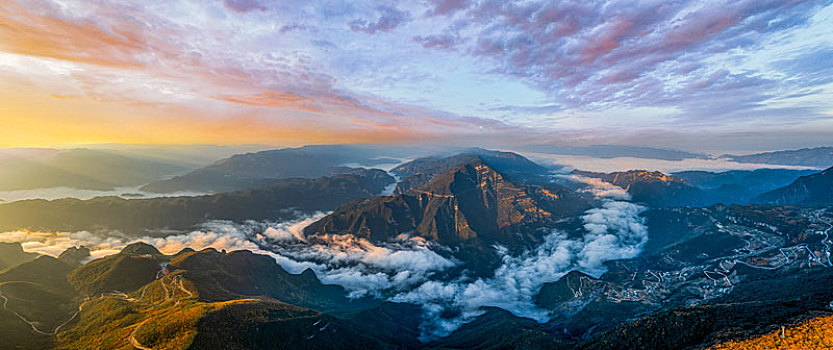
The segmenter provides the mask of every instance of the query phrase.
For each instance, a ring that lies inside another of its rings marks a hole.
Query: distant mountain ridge
[[[737,155],[725,154],[720,157],[728,159],[736,162],[745,163],[772,164],[814,167],[824,169],[833,166],[833,147],[817,147],[815,148],[806,148],[795,150],[789,150],[760,153],[744,155]]]
[[[24,252],[22,245],[19,243],[6,243],[0,242],[0,271],[33,260],[38,257],[38,253],[30,253]]]
[[[759,195],[752,200],[757,203],[768,203],[782,205],[833,205],[833,166],[819,173],[800,177],[792,183],[784,187]]]
[[[541,144],[522,147],[520,150],[537,153],[566,155],[589,156],[599,158],[613,158],[626,157],[675,161],[680,161],[686,159],[707,159],[708,155],[675,150],[649,147],[610,145],[572,146],[562,146]]]
[[[7,191],[57,187],[65,187],[94,190],[111,190],[117,187],[139,186],[158,179],[164,176],[179,173],[187,169],[179,164],[126,156],[115,152],[87,149],[73,149],[54,152],[44,157],[8,160],[0,165],[0,191]]]
[[[620,172],[602,173],[574,170],[572,174],[599,179],[623,188],[632,196],[633,200],[654,207],[697,206],[706,206],[719,203],[734,204],[759,203],[760,200],[752,198],[790,183],[804,175],[811,175],[818,172],[814,170],[759,169],[754,171],[744,170],[728,171],[724,172],[688,171],[666,174],[658,171],[634,170]]]
[[[389,158],[382,150],[376,148],[346,145],[321,145],[319,146],[306,146],[298,148],[287,148],[234,155],[186,174],[169,179],[157,181],[142,187],[143,191],[162,193],[187,191],[198,192],[222,192],[261,187],[277,179],[298,177],[303,178],[314,178],[352,173],[358,170],[342,165],[354,163],[368,167],[388,163],[399,163],[396,159]]]
[[[137,199],[125,199],[117,197],[99,197],[88,200],[68,199],[51,200],[27,200],[0,204],[0,230],[14,230],[18,229],[75,231],[82,230],[118,230],[128,234],[153,234],[162,229],[186,230],[210,220],[229,220],[234,221],[287,219],[294,216],[294,210],[309,212],[331,210],[354,199],[376,196],[395,180],[382,170],[360,170],[353,173],[315,179],[294,178],[275,180],[267,186],[255,189],[191,197],[168,197]]]

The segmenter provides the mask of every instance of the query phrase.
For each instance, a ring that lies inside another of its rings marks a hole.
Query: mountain
[[[0,348],[10,348],[44,349],[52,346],[53,335],[61,331],[72,327],[78,316],[78,296],[67,282],[66,277],[72,267],[52,257],[42,255],[36,259],[0,272],[0,334]]]
[[[382,164],[395,164],[400,162],[385,155],[392,153],[398,154],[397,150],[387,151],[374,147],[343,145],[323,145],[297,148],[289,148],[234,155],[183,175],[164,180],[157,181],[144,186],[142,190],[151,192],[168,193],[181,191],[204,192],[222,192],[263,186],[277,179],[298,177],[305,178],[315,178],[355,172],[357,170],[344,165],[353,164],[370,167]]]
[[[766,192],[788,185],[800,177],[817,173],[819,171],[811,170],[769,169],[759,169],[755,170],[737,170],[721,172],[697,171],[687,171],[677,172],[669,175],[681,178],[689,183],[710,193],[714,203],[721,202],[727,204],[748,203],[751,198]]]
[[[63,252],[58,256],[58,260],[63,262],[70,266],[75,267],[79,267],[84,261],[90,257],[91,252],[89,248],[82,246],[78,247],[71,247]]]
[[[833,166],[833,147],[819,147],[815,148],[808,148],[793,150],[778,151],[745,155],[737,155],[725,154],[720,157],[742,163],[773,164],[783,165],[804,166],[824,169]]]
[[[186,230],[210,220],[230,220],[234,221],[257,220],[273,220],[292,217],[294,210],[309,212],[332,210],[352,200],[375,196],[386,188],[394,179],[381,170],[361,170],[354,173],[314,179],[298,178],[275,180],[269,186],[255,189],[192,197],[168,197],[137,199],[125,199],[117,197],[100,197],[87,200],[69,199],[47,200],[29,200],[0,204],[0,230],[28,229],[77,231],[82,230],[116,230],[135,235],[153,234],[161,229]]]
[[[652,207],[707,206],[719,203],[728,204],[738,204],[771,202],[782,204],[796,204],[788,201],[777,202],[754,198],[764,193],[786,185],[804,176],[819,173],[813,170],[759,169],[751,171],[740,170],[721,172],[695,171],[683,171],[667,175],[658,171],[634,170],[623,172],[602,173],[574,170],[572,174],[599,179],[623,188],[632,196],[632,200]]]
[[[613,145],[595,145],[579,147],[580,146],[562,146],[543,144],[531,145],[521,148],[522,151],[549,154],[568,155],[587,156],[599,158],[611,158],[626,157],[675,161],[687,159],[708,159],[707,155],[676,150],[646,147]]]
[[[440,156],[432,156],[419,158],[393,168],[391,172],[402,178],[405,178],[417,175],[435,175],[444,173],[460,166],[474,162],[480,162],[493,168],[505,174],[539,174],[546,173],[548,170],[544,167],[516,153],[488,150],[477,148],[471,148],[452,155]]]
[[[496,164],[504,169],[517,169],[539,171],[538,167],[531,165],[517,157],[498,158],[503,163],[496,163],[493,158],[470,154],[465,154],[446,158],[432,158],[416,160],[397,168],[394,172],[408,176],[397,186],[396,195],[391,197],[382,196],[350,203],[304,229],[307,235],[350,234],[377,242],[384,242],[404,233],[413,233],[443,244],[454,245],[465,243],[487,244],[498,243],[512,245],[535,240],[534,233],[536,227],[546,226],[562,218],[576,215],[587,208],[587,203],[575,193],[557,185],[536,186],[514,183],[505,175],[488,164]],[[519,163],[523,166],[519,168],[508,167]]]
[[[120,253],[95,260],[82,266],[68,274],[67,279],[81,295],[88,296],[117,291],[124,292],[133,291],[144,285],[153,281],[166,258],[153,247],[142,243],[126,246]],[[151,254],[133,253],[143,251],[156,253]]]
[[[638,257],[605,262],[606,272],[596,276],[574,270],[544,285],[529,300],[551,319],[541,322],[517,316],[508,310],[488,306],[447,336],[437,339],[420,338],[426,306],[370,298],[350,299],[343,287],[323,284],[311,269],[295,275],[284,270],[272,256],[245,251],[185,250],[175,255],[164,255],[151,245],[139,242],[125,247],[120,253],[74,268],[52,257],[42,257],[0,273],[0,293],[10,300],[6,306],[14,310],[27,309],[26,320],[38,320],[39,329],[53,330],[64,323],[55,336],[37,334],[13,312],[0,312],[0,335],[11,344],[35,349],[140,348],[200,349],[220,348],[460,349],[522,348],[527,349],[646,349],[732,347],[736,342],[768,336],[781,325],[800,324],[809,318],[822,325],[825,319],[815,319],[833,299],[833,270],[825,260],[806,257],[808,250],[822,258],[827,248],[817,237],[831,214],[809,208],[742,205],[718,205],[699,208],[652,208],[645,215],[650,240]],[[479,162],[480,171],[468,163],[434,178],[438,183],[450,176],[460,181],[461,190],[472,169],[495,177],[495,170]],[[477,178],[490,189],[496,177]],[[515,194],[520,184],[494,192]],[[460,281],[455,274],[448,281]]]
[[[7,269],[7,268],[16,266],[29,261],[33,260],[40,255],[36,253],[28,253],[24,251],[20,243],[6,243],[0,242],[0,271]]]
[[[792,183],[784,187],[759,195],[752,200],[758,203],[769,203],[783,205],[829,205],[833,204],[833,168],[829,168],[819,173],[800,177]]]
[[[596,178],[623,188],[631,195],[634,202],[644,203],[649,206],[654,207],[695,206],[711,204],[707,193],[691,184],[682,178],[674,176],[670,176],[658,171],[634,170],[623,172],[601,173],[576,170],[571,174],[587,177]]]
[[[7,191],[57,187],[65,187],[94,190],[111,190],[117,187],[139,186],[158,179],[184,171],[186,168],[175,163],[126,156],[112,151],[85,149],[72,149],[50,153],[43,157],[13,159],[0,163],[0,191]]]
[[[311,270],[295,275],[284,271],[272,257],[252,253],[248,251],[221,252],[211,249],[200,251],[185,251],[173,256],[162,255],[152,246],[139,243],[124,248],[120,253],[94,261],[71,272],[68,279],[87,297],[80,308],[80,316],[77,324],[56,337],[55,349],[86,348],[171,348],[176,349],[235,348],[295,348],[324,349],[334,348],[357,349],[386,349],[391,347],[375,337],[371,329],[384,327],[378,323],[372,328],[364,328],[351,320],[352,315],[374,307],[378,302],[348,299],[343,287],[323,285]]]

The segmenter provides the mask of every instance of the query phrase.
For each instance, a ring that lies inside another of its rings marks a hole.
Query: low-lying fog
[[[588,156],[560,155],[539,153],[517,152],[547,167],[561,166],[588,171],[601,172],[611,172],[633,170],[641,170],[660,171],[667,174],[675,172],[690,170],[701,170],[718,172],[732,170],[751,170],[767,168],[772,169],[794,169],[799,170],[816,168],[811,167],[765,164],[740,163],[725,159],[686,159],[678,161],[651,159],[626,157],[608,158],[599,158]]]

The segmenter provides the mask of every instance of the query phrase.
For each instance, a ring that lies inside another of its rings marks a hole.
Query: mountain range
[[[520,150],[528,152],[564,155],[589,156],[599,158],[611,158],[626,157],[675,161],[687,159],[707,159],[708,155],[668,149],[634,146],[610,145],[572,146],[562,146],[541,144],[522,147]]]
[[[784,165],[803,166],[818,168],[828,168],[833,166],[833,147],[817,147],[815,148],[806,148],[795,150],[789,150],[768,152],[742,155],[734,155],[728,154],[720,156],[736,162],[745,163],[770,164]]]
[[[617,349],[718,348],[765,337],[783,325],[823,324],[832,298],[833,264],[829,261],[833,178],[830,169],[820,172],[787,170],[665,173],[642,170],[608,173],[578,171],[560,175],[515,153],[468,149],[456,154],[418,158],[390,170],[350,169],[348,173],[309,178],[250,173],[267,181],[262,187],[202,196],[136,199],[106,197],[89,200],[32,200],[0,204],[2,230],[88,230],[107,238],[106,230],[121,230],[127,237],[158,236],[190,230],[209,220],[272,221],[318,211],[331,212],[308,225],[294,238],[251,237],[259,250],[184,249],[164,254],[150,244],[132,241],[116,254],[92,259],[90,248],[72,247],[56,258],[25,252],[20,244],[0,244],[0,336],[9,347],[73,349],[187,348],[442,349]],[[393,284],[374,293],[355,293],[355,280],[362,276],[376,285]],[[421,265],[439,262],[448,268],[435,271]]]
[[[819,262],[752,247],[759,239],[786,249],[807,239],[802,233],[816,224],[800,210],[738,206],[717,206],[708,208],[656,209],[647,214],[652,240],[660,241],[646,248],[641,257],[607,262],[607,273],[595,277],[575,270],[542,287],[535,297],[535,304],[553,314],[552,320],[541,323],[492,307],[448,336],[426,342],[417,338],[421,316],[419,305],[388,302],[372,298],[349,299],[342,287],[323,284],[311,269],[295,275],[285,271],[271,257],[246,251],[184,250],[172,255],[164,255],[152,246],[141,243],[129,245],[119,253],[76,267],[52,257],[40,257],[0,273],[0,294],[9,300],[0,316],[0,334],[12,345],[34,348],[82,349],[93,348],[285,348],[412,349],[445,348],[626,349],[701,348],[764,335],[781,325],[817,317],[833,296],[827,287],[833,280],[833,271]],[[31,321],[43,334],[33,332],[23,320]],[[792,234],[781,227],[797,226]],[[772,211],[757,217],[757,210]],[[57,337],[49,335],[58,327]]]
[[[386,164],[397,164],[401,161],[390,157],[408,155],[421,150],[396,149],[392,147],[382,149],[374,146],[332,145],[322,145],[271,150],[235,155],[221,160],[183,175],[153,182],[142,187],[144,191],[161,193],[182,192],[223,192],[242,189],[261,187],[277,179],[298,177],[303,178],[314,178],[354,172],[354,169],[345,165],[363,166],[365,167]]]
[[[755,197],[754,201],[761,203],[768,203],[784,205],[833,205],[833,199],[833,166],[819,173],[800,177],[792,183],[786,186],[767,192]]]
[[[204,196],[127,199],[116,197],[99,197],[88,200],[71,199],[43,200],[27,200],[0,204],[0,229],[7,230],[25,229],[55,231],[76,231],[80,230],[97,231],[117,230],[130,235],[152,235],[161,230],[188,230],[209,220],[228,220],[241,222],[247,220],[272,220],[285,219],[294,216],[296,211],[311,212],[332,210],[356,198],[371,197],[378,194],[394,181],[392,177],[381,170],[352,170],[352,173],[314,179],[294,178],[275,180],[263,187]]]

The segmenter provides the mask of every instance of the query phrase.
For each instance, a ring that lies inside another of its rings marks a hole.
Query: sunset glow
[[[828,2],[751,1],[678,3],[617,1],[603,6],[580,2],[555,6],[548,2],[504,3],[500,1],[415,1],[383,6],[368,2],[304,3],[249,0],[204,1],[92,2],[83,1],[9,0],[0,5],[0,146],[48,146],[95,143],[253,143],[288,145],[335,142],[421,143],[428,139],[446,143],[512,143],[505,134],[522,131],[532,140],[584,143],[633,143],[648,136],[656,146],[691,145],[710,139],[714,149],[761,149],[750,140],[763,137],[775,145],[794,146],[798,137],[808,146],[821,143],[833,132],[830,61],[833,56],[833,9]]]

